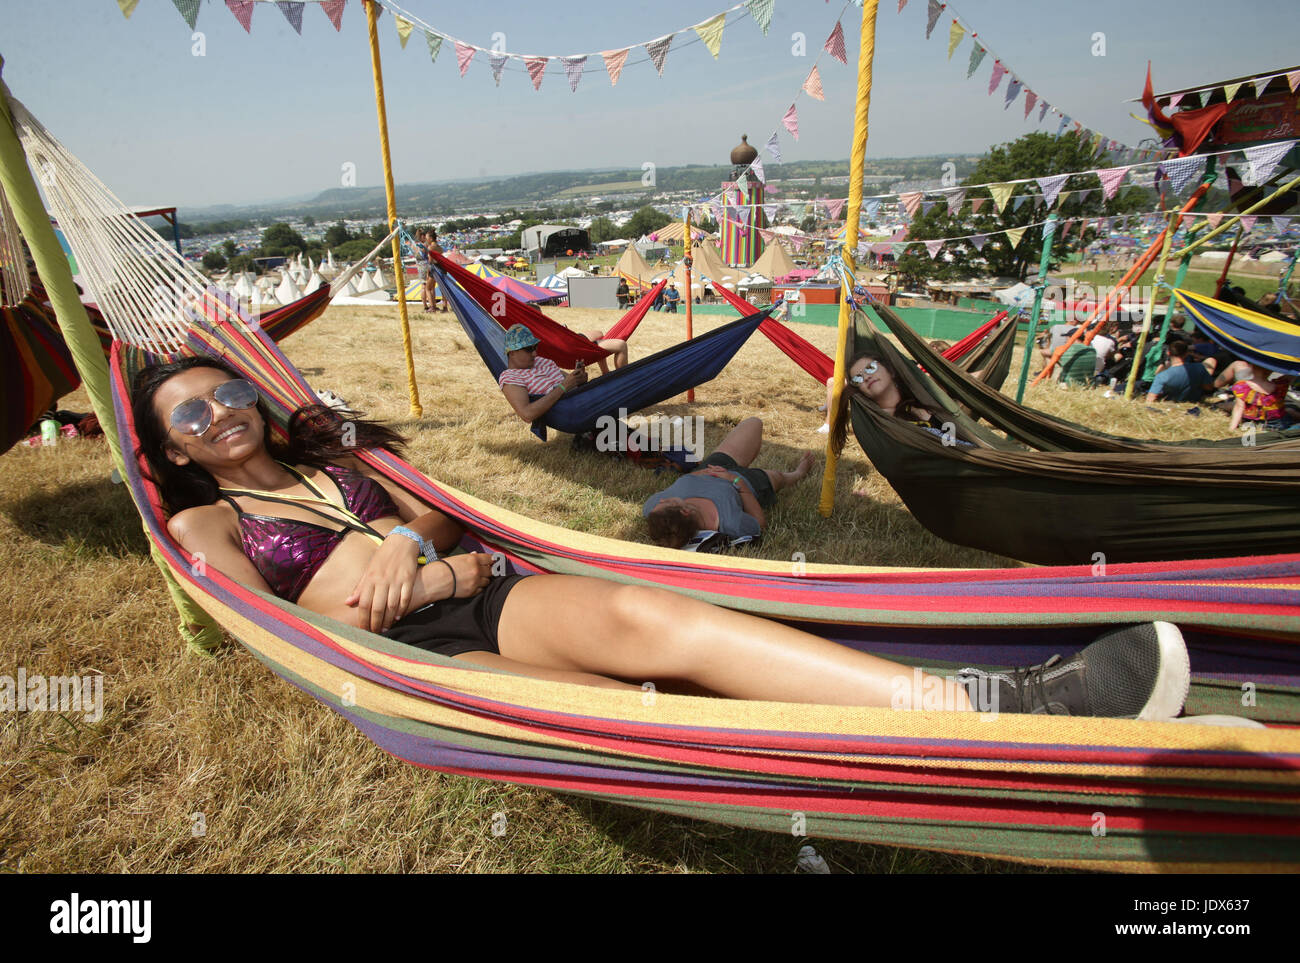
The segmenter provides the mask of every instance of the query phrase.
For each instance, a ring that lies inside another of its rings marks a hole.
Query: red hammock
[[[963,357],[976,347],[979,342],[1007,317],[1007,313],[1004,309],[988,321],[954,344],[942,353],[943,357],[950,361],[956,361]]]
[[[800,367],[823,385],[834,375],[834,359],[826,354],[804,338],[774,319],[768,318],[761,323],[758,330]],[[718,294],[744,315],[749,316],[758,313],[759,309],[721,284],[715,284],[714,288]]]

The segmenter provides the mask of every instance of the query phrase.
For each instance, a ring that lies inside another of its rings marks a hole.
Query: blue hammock
[[[769,308],[754,315],[738,319],[690,340],[663,350],[601,376],[567,392],[544,416],[533,423],[532,432],[545,441],[547,428],[574,434],[596,430],[601,416],[617,416],[621,409],[633,414],[715,378],[771,312]],[[464,330],[495,379],[508,365],[504,345],[505,331],[463,288],[433,264],[431,268]]]
[[[1293,375],[1300,375],[1300,327],[1273,317],[1180,289],[1173,289],[1173,294],[1193,317],[1201,330],[1214,342],[1238,357],[1272,371],[1279,371]]]

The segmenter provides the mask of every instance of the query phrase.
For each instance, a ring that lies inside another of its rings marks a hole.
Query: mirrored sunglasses
[[[880,365],[879,361],[873,361],[863,368],[859,374],[850,376],[850,381],[856,385],[861,385],[865,379],[876,372]]]
[[[174,407],[170,417],[170,427],[183,435],[200,436],[212,426],[214,416],[211,402],[205,398],[192,398]],[[249,409],[255,407],[259,398],[256,388],[247,381],[240,379],[219,384],[212,393],[212,397],[227,409]]]

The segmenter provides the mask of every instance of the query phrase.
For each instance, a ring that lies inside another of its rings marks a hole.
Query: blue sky
[[[258,3],[250,37],[221,2],[204,0],[199,17],[203,56],[171,0],[142,0],[128,21],[113,0],[7,1],[0,6],[0,52],[9,89],[126,203],[194,207],[296,196],[340,186],[343,164],[354,163],[361,186],[382,182],[364,10],[359,0],[348,0],[340,33],[308,2],[300,38],[273,5]],[[552,64],[538,93],[518,62],[509,65],[498,88],[481,54],[462,80],[448,46],[433,65],[419,33],[401,50],[391,15],[381,16],[379,28],[396,180],[411,182],[556,169],[724,162],[742,132],[758,147],[779,124],[843,7],[843,0],[778,0],[767,37],[748,16],[729,19],[717,62],[701,43],[673,42],[662,78],[634,52],[616,88],[593,58],[576,94],[571,92],[559,64]],[[960,0],[955,12],[1040,95],[1083,123],[1132,144],[1150,130],[1130,117],[1150,58],[1158,91],[1295,65],[1300,34],[1292,0],[1150,2],[1146,0]],[[1033,129],[1056,130],[1055,121],[1024,121],[1021,99],[1004,111],[1002,92],[986,94],[992,56],[966,81],[969,38],[946,60],[949,10],[926,42],[926,1],[911,0],[900,15],[895,0],[880,0],[868,156],[974,154]],[[542,4],[528,2],[404,0],[401,6],[441,31],[487,48],[500,31],[510,52],[557,55],[622,48],[695,24],[730,6],[727,0]],[[780,131],[786,160],[844,158],[849,152],[860,14],[851,4],[843,15],[850,66],[821,58],[825,102],[799,97],[800,140]],[[807,35],[807,56],[794,56],[792,34]],[[1093,56],[1097,32],[1105,34],[1105,56]]]

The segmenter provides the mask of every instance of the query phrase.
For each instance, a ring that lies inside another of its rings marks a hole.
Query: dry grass
[[[790,871],[797,846],[789,838],[707,824],[517,787],[446,776],[397,762],[369,743],[348,723],[273,676],[235,645],[211,661],[184,655],[174,627],[176,621],[125,489],[108,483],[110,464],[102,442],[73,441],[51,450],[19,447],[0,457],[1,635],[6,641],[0,674],[104,674],[105,715],[96,723],[52,713],[4,713],[0,718],[0,868],[35,872],[545,871],[554,872]],[[639,503],[668,479],[609,458],[571,452],[565,437],[541,445],[513,416],[451,316],[414,314],[411,325],[424,418],[410,419],[395,309],[341,308],[314,323],[284,346],[317,388],[327,387],[413,436],[409,460],[434,477],[539,519],[617,538],[640,538]],[[979,566],[1006,564],[992,555],[945,544],[919,527],[853,445],[839,475],[837,516],[828,522],[816,514],[817,484],[810,481],[781,499],[761,555],[871,564]],[[703,414],[710,447],[745,414],[763,417],[767,440],[759,466],[789,466],[804,447],[817,447],[821,390],[758,336],[715,382],[700,387],[696,406],[665,405],[663,413]],[[1029,403],[1087,425],[1137,437],[1226,436],[1226,418],[1211,413],[1194,420],[1173,409],[1157,413],[1094,393],[1050,387],[1030,391]],[[1010,868],[997,862],[835,842],[817,842],[834,870],[995,872]],[[651,314],[633,341],[637,357],[680,338],[684,318]],[[610,323],[612,312],[558,311],[554,314],[578,330]],[[828,350],[834,331],[805,325],[801,332]],[[490,825],[495,812],[507,814],[509,832],[494,838]],[[89,410],[80,391],[61,407]],[[203,813],[207,835],[194,835],[195,813]]]

